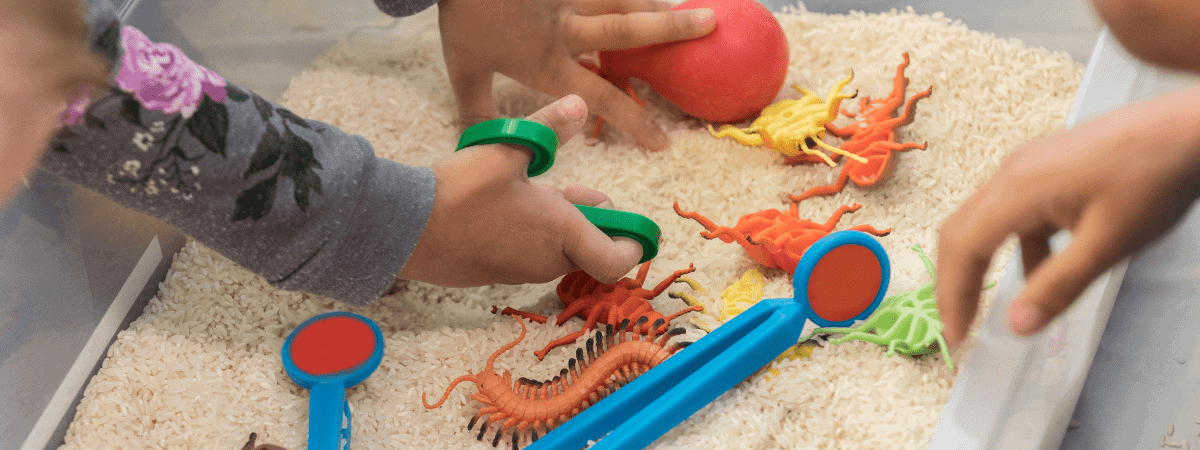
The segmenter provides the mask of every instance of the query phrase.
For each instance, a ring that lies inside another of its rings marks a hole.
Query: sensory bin
[[[354,415],[354,446],[362,448],[491,448],[490,438],[479,441],[466,425],[479,408],[471,384],[457,387],[438,409],[423,407],[422,392],[436,400],[456,376],[482,371],[493,353],[519,336],[523,325],[492,310],[511,307],[551,317],[561,311],[556,284],[448,289],[411,281],[370,307],[354,308],[307,294],[281,291],[194,241],[177,254],[157,297],[112,346],[100,372],[90,381],[66,438],[66,448],[241,448],[252,431],[260,442],[296,449],[306,446],[307,392],[289,381],[279,357],[286,335],[304,320],[328,310],[348,310],[368,317],[382,328],[386,350],[378,371],[347,393]],[[864,187],[856,179],[836,194],[801,199],[795,206],[796,218],[823,224],[845,206],[862,205],[835,222],[833,231],[866,226],[891,232],[878,238],[893,262],[889,295],[918,291],[932,282],[916,244],[936,262],[937,226],[989,175],[1012,148],[1062,127],[1084,70],[1068,56],[973,31],[947,17],[903,12],[831,15],[806,12],[802,6],[776,14],[791,48],[787,78],[776,100],[801,98],[794,84],[821,95],[854,72],[844,90],[882,100],[892,94],[898,65],[908,56],[906,100],[932,85],[932,92],[915,106],[912,123],[895,128],[894,142],[925,145],[890,155],[890,178]],[[792,209],[788,196],[837,183],[846,157],[830,168],[826,163],[784,164],[790,155],[713,136],[706,122],[682,114],[642,82],[633,87],[668,130],[673,144],[662,152],[645,152],[609,125],[594,140],[581,135],[562,145],[553,168],[534,181],[559,186],[576,182],[607,192],[617,208],[645,215],[661,225],[665,239],[645,278],[647,288],[690,266],[696,269],[666,292],[648,301],[664,316],[688,308],[687,299],[705,305],[705,312],[688,312],[672,322],[693,340],[723,320],[721,292],[755,270],[763,275],[757,285],[766,299],[792,295],[788,269],[761,265],[740,245],[700,236],[707,228],[674,210],[699,212],[717,225],[734,226],[742,216],[759,211]],[[812,449],[923,448],[947,400],[956,375],[939,350],[915,357],[856,339],[838,344],[808,345],[755,374],[655,442],[655,449]],[[413,165],[427,165],[454,150],[458,134],[453,124],[455,108],[435,30],[420,36],[396,54],[372,57],[343,42],[291,81],[280,102],[295,113],[365,136],[382,156]],[[534,353],[583,324],[575,317],[561,326],[525,321],[526,337],[494,361],[495,369],[538,380],[556,376],[575,352],[575,344],[553,349],[541,361]],[[497,76],[496,98],[503,116],[523,117],[554,99]],[[987,279],[994,281],[1011,253],[1011,244],[1000,253]],[[970,342],[950,354],[957,366],[970,357]],[[824,142],[839,147],[845,139],[826,132]],[[855,98],[839,105],[850,113],[860,110]],[[841,114],[833,124],[843,128],[853,121]]]

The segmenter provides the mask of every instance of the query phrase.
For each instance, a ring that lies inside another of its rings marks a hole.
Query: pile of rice
[[[806,12],[802,6],[777,15],[790,41],[792,63],[782,98],[797,98],[793,82],[823,95],[854,68],[855,80],[847,87],[879,99],[889,93],[903,51],[911,55],[909,96],[932,84],[933,96],[919,102],[915,123],[899,130],[899,141],[928,142],[928,150],[903,153],[892,179],[875,192],[850,187],[838,195],[801,202],[800,217],[823,223],[839,206],[861,202],[862,210],[845,216],[836,229],[865,224],[894,231],[880,240],[893,261],[890,294],[911,290],[930,281],[911,245],[920,243],[936,261],[937,226],[989,175],[1012,148],[1062,127],[1084,70],[1068,56],[977,32],[940,15],[918,15],[911,10],[877,14],[828,15]],[[279,358],[285,335],[310,316],[347,306],[311,295],[280,291],[200,244],[191,241],[177,255],[157,297],[112,346],[100,372],[90,382],[67,435],[65,448],[240,448],[252,431],[263,441],[295,449],[306,446],[307,392],[289,382]],[[665,242],[649,273],[647,287],[692,263],[698,269],[692,276],[707,292],[677,284],[670,289],[688,292],[718,311],[720,291],[756,266],[738,245],[700,238],[701,226],[672,212],[673,201],[731,227],[742,215],[770,208],[787,208],[780,195],[830,183],[840,169],[819,165],[784,167],[777,152],[712,138],[702,122],[682,116],[645,87],[640,90],[673,139],[669,150],[649,153],[633,146],[626,136],[608,128],[594,147],[580,136],[564,144],[553,169],[536,181],[561,186],[574,181],[609,193],[617,207],[649,216],[663,228]],[[931,435],[956,377],[939,356],[886,358],[879,346],[856,341],[817,349],[810,358],[776,363],[777,377],[761,370],[652,444],[656,449],[816,449],[921,448]],[[412,282],[368,308],[350,309],[376,321],[384,331],[387,350],[379,370],[347,394],[353,409],[354,446],[362,448],[489,448],[464,426],[478,408],[473,384],[460,385],[441,408],[427,411],[420,403],[421,392],[438,399],[452,378],[481,370],[491,352],[515,338],[520,328],[513,318],[491,314],[491,306],[512,306],[552,315],[560,309],[553,284],[450,289]],[[299,114],[369,138],[381,156],[424,166],[449,153],[456,143],[453,101],[435,32],[426,34],[396,57],[363,57],[344,45],[330,51],[291,83],[281,102]],[[532,324],[525,341],[496,361],[496,369],[544,380],[561,370],[573,347],[557,350],[540,363],[531,352],[582,325],[575,318],[564,327]],[[505,79],[497,81],[497,100],[504,115],[522,117],[553,100]],[[767,270],[766,298],[791,297],[790,278],[783,271]],[[664,295],[652,302],[657,311],[671,314],[685,305]],[[994,280],[1010,252],[1005,249],[988,277]],[[970,345],[955,351],[956,363],[962,364]],[[842,104],[856,111],[857,99]]]

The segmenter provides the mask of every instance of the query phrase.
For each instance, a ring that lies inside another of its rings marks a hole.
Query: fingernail
[[[1012,307],[1009,316],[1009,325],[1011,330],[1018,335],[1027,336],[1033,334],[1041,329],[1044,324],[1044,319],[1043,315],[1039,309],[1031,305],[1022,303],[1018,303]]]
[[[703,27],[714,21],[715,17],[713,10],[706,8],[695,9],[692,13],[692,18],[695,24]]]
[[[574,122],[581,121],[586,119],[587,109],[585,102],[580,97],[573,95],[564,98],[560,105],[560,111],[566,118]]]

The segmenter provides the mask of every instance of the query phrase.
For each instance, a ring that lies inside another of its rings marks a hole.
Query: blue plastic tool
[[[590,450],[621,449],[641,449],[771,361],[796,343],[808,319],[820,326],[849,326],[868,317],[883,300],[890,278],[890,262],[881,245],[870,235],[856,231],[839,231],[818,240],[804,253],[793,276],[794,298],[764,299],[715,330],[531,444],[526,450],[568,449],[583,448],[590,441],[598,441]]]
[[[349,448],[351,416],[345,390],[363,381],[377,369],[382,359],[384,347],[382,334],[378,326],[368,318],[353,313],[337,311],[317,315],[304,322],[289,334],[282,351],[284,366],[287,374],[297,385],[310,390],[309,409],[308,448],[312,450],[341,450]]]

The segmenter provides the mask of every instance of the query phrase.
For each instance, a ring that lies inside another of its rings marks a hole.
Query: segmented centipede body
[[[528,428],[531,441],[538,439],[540,429],[543,434],[554,428],[661,362],[691,342],[675,342],[667,345],[670,339],[684,332],[684,328],[673,328],[660,336],[655,331],[667,323],[658,318],[645,336],[630,331],[629,319],[625,319],[617,329],[609,325],[588,339],[584,348],[577,348],[575,357],[551,380],[537,381],[522,377],[514,381],[510,372],[497,373],[492,366],[499,356],[519,343],[526,334],[526,325],[520,319],[521,335],[492,354],[481,373],[463,375],[452,381],[439,401],[433,404],[428,403],[424,392],[421,398],[425,408],[432,409],[441,406],[459,383],[466,381],[474,382],[480,390],[471,396],[485,405],[468,423],[469,431],[482,419],[477,439],[482,440],[490,424],[499,424],[491,445],[497,446],[503,434],[510,432],[514,450],[518,449],[521,437]],[[634,324],[640,329],[648,319],[643,316]]]

